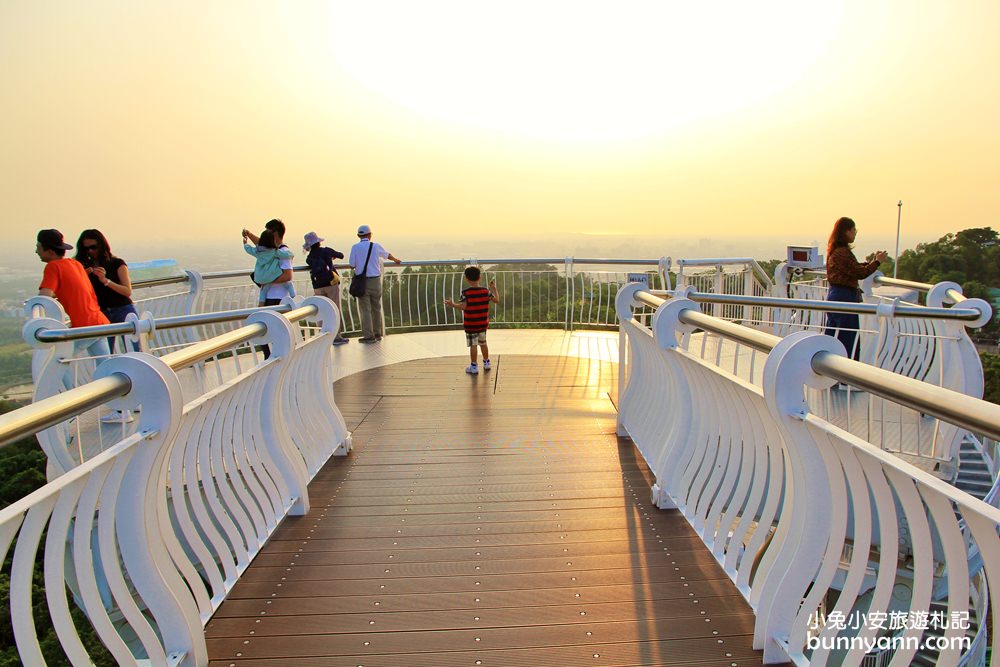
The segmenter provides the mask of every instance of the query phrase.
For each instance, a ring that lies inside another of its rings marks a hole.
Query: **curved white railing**
[[[843,391],[827,388],[810,390],[807,399],[814,413],[885,450],[923,460],[941,477],[952,482],[957,472],[958,454],[966,431],[915,410],[884,402],[880,398],[847,386]],[[926,323],[946,322],[955,327],[979,326],[991,316],[990,306],[980,300],[969,300],[960,308],[929,307],[900,304],[854,304],[800,299],[693,292],[689,287],[665,292],[651,291],[653,295],[686,297],[714,311],[716,306],[757,309],[773,321],[781,318],[783,313],[793,312],[808,315],[836,310],[884,320],[883,330],[896,326],[895,321]],[[764,353],[735,339],[705,329],[681,335],[678,345],[698,357],[758,386],[763,384]],[[974,396],[982,396],[982,371],[968,378],[964,373],[965,366],[955,363],[948,377],[954,380],[949,387]],[[874,365],[873,352],[861,354],[862,360]],[[783,336],[790,335],[793,330],[786,327],[779,332]]]
[[[947,610],[986,624],[987,620],[971,601],[977,560],[971,560],[964,533],[982,555],[983,571],[994,598],[1000,585],[1000,511],[952,487],[811,413],[805,392],[843,381],[907,406],[991,435],[1000,430],[1000,407],[843,358],[843,348],[835,339],[803,331],[781,338],[701,314],[698,304],[688,299],[661,300],[633,285],[622,289],[617,300],[626,344],[622,349],[619,429],[633,439],[656,477],[653,503],[682,511],[756,612],[755,646],[765,651],[765,661],[791,660],[797,664],[826,664],[838,639],[848,644],[843,664],[859,664],[881,630],[872,623],[853,631],[812,622],[820,607],[844,616],[859,608],[871,615],[903,610],[918,620],[929,615],[934,591],[946,591]],[[686,350],[678,343],[697,328],[737,340],[764,354],[761,385],[752,384]],[[925,632],[919,624],[904,629],[890,665],[909,665]],[[963,629],[948,627],[943,636],[957,643],[942,652],[939,664],[955,664],[969,647]],[[650,329],[629,316],[640,306],[657,307]],[[994,652],[999,639],[993,622]]]
[[[158,358],[144,353],[120,355],[102,362],[91,382],[0,417],[0,443],[43,430],[101,403],[130,411],[142,406],[136,431],[85,462],[73,466],[41,489],[0,511],[0,554],[13,547],[10,610],[17,648],[25,664],[43,664],[33,620],[38,608],[30,593],[37,559],[42,558],[46,594],[45,607],[63,649],[74,664],[90,664],[95,645],[82,643],[71,609],[77,607],[118,664],[203,665],[207,663],[203,626],[285,515],[306,513],[309,506],[307,483],[330,456],[348,452],[352,440],[334,401],[329,350],[339,317],[331,301],[314,296],[286,314],[266,310],[252,314],[242,328]],[[253,339],[269,344],[271,355],[267,361],[255,360],[209,391],[186,401],[179,372],[227,351],[235,361],[239,347]],[[322,323],[317,335],[304,337],[292,323],[308,319]]]
[[[415,261],[386,265],[383,282],[383,309],[386,330],[390,332],[451,327],[461,324],[461,314],[443,305],[444,298],[457,298],[463,286],[462,271],[469,264],[480,266],[484,272],[483,281],[496,280],[501,298],[493,318],[493,327],[615,327],[614,296],[620,286],[642,274],[653,289],[669,289],[670,258],[628,260],[605,258],[567,258],[470,259]],[[249,280],[248,269],[200,274],[189,270],[186,277],[135,283],[137,309],[142,312],[146,305],[155,306],[154,316],[243,309],[256,306],[260,290]],[[152,347],[182,344],[221,333],[232,325],[217,323],[199,330],[177,331],[152,341]],[[355,300],[346,293],[346,278],[341,284],[341,305],[343,313],[343,332],[349,335],[360,331],[360,314]],[[293,284],[298,295],[312,294],[306,266],[293,269]],[[170,294],[144,298],[147,287],[159,291],[170,285]],[[190,291],[177,291],[173,284],[186,283]],[[350,266],[338,265],[345,276]]]
[[[757,261],[751,258],[699,258],[678,260],[677,279],[677,289],[689,288],[698,292],[722,295],[770,296],[774,290],[774,283]],[[719,302],[713,305],[711,311],[714,316],[740,322],[749,326],[758,326],[764,317],[763,310],[757,307]]]
[[[528,258],[516,259],[450,260],[408,262],[401,267],[386,266],[383,306],[388,331],[429,330],[460,326],[460,312],[443,306],[445,296],[455,297],[462,288],[461,268],[468,263],[480,264],[486,272],[485,280],[496,278],[501,298],[492,317],[494,327],[616,327],[613,294],[627,279],[637,278],[616,268],[634,268],[653,290],[670,283],[670,259],[642,260]],[[945,318],[899,316],[909,305],[880,300],[861,315],[861,332],[857,339],[863,362],[975,396],[982,396],[983,376],[979,358],[964,328],[978,324],[952,315],[968,309],[963,303]],[[778,286],[774,288],[754,259],[679,259],[676,266],[678,289],[721,298],[705,307],[718,316],[783,336],[799,330],[824,331],[825,310],[821,298],[801,308],[794,299],[783,298],[780,306],[763,304],[769,291],[788,291],[787,271],[777,270]],[[844,393],[818,390],[809,396],[812,411],[888,451],[927,460],[943,479],[955,480],[962,431],[911,410],[902,410],[850,388]],[[138,307],[153,306],[158,310],[142,317],[135,327],[143,332],[131,343],[159,355],[233,329],[232,321],[207,322],[180,328],[157,326],[165,316],[252,308],[259,293],[243,270],[171,278],[135,284]],[[35,374],[38,398],[87,381],[96,360],[75,357],[64,348],[28,341],[36,347]],[[763,367],[758,353],[724,337],[704,332],[684,338],[684,347],[750,381],[761,384]],[[927,288],[929,305],[963,300],[958,286],[948,283],[934,286],[884,279],[877,274],[865,284],[869,293],[874,280]],[[356,300],[344,294],[341,301],[347,334],[359,330]],[[80,431],[86,420],[74,422],[78,461],[90,455]],[[299,294],[311,291],[300,266],[296,283]],[[144,301],[139,294],[164,290],[170,293]],[[225,367],[215,364],[216,374]]]
[[[862,317],[859,342],[865,361],[894,372],[969,394],[982,396],[982,366],[975,346],[966,329],[980,327],[990,320],[963,323],[947,319],[905,319],[869,315]],[[939,308],[951,303],[957,308],[984,308],[987,312],[990,306],[978,299],[966,299],[959,284],[944,282],[934,285],[888,278],[877,272],[861,283],[864,301],[890,308],[902,297],[911,298],[914,305],[921,296],[928,307]],[[791,279],[786,265],[779,265],[775,272],[775,295],[783,298],[825,300],[827,289],[824,272],[813,271],[797,274],[799,279]],[[787,309],[774,313],[774,334],[785,335],[796,330],[824,330],[824,312]],[[891,294],[879,293],[879,286],[895,288]]]

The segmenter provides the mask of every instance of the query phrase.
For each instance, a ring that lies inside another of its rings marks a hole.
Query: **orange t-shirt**
[[[52,291],[69,316],[72,327],[79,327],[108,324],[109,320],[100,310],[94,290],[84,267],[74,259],[62,258],[46,263],[39,289],[47,289]]]

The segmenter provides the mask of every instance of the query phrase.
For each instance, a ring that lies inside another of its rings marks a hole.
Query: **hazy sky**
[[[413,0],[348,2],[233,0],[112,1],[4,0],[0,5],[0,199],[16,240],[29,239],[38,228],[55,226],[72,236],[94,225],[119,242],[156,241],[171,244],[235,238],[241,226],[260,227],[269,217],[281,217],[294,228],[342,236],[359,223],[372,224],[381,236],[475,237],[573,233],[712,238],[761,234],[802,242],[824,237],[836,216],[851,215],[868,238],[894,236],[898,199],[903,199],[903,246],[971,226],[1000,226],[1000,1],[826,0],[819,2],[590,2]]]

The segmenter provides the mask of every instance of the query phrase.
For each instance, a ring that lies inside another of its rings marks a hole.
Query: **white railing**
[[[677,283],[678,289],[689,288],[698,292],[717,294],[756,296],[770,296],[774,290],[774,283],[757,261],[751,258],[701,258],[678,260]],[[764,316],[760,308],[733,304],[715,303],[711,308],[712,315],[752,326],[758,325]]]
[[[94,381],[0,417],[0,439],[4,442],[51,426],[100,402],[131,411],[141,407],[136,431],[0,512],[0,555],[12,548],[10,611],[17,647],[24,664],[44,664],[33,621],[40,608],[46,610],[64,652],[74,664],[90,664],[97,646],[81,641],[72,609],[76,607],[118,664],[207,665],[203,627],[284,516],[308,512],[308,482],[331,455],[349,452],[352,440],[333,398],[330,347],[339,316],[331,301],[315,296],[285,315],[264,310],[251,316],[243,328],[158,358],[144,353],[119,354],[98,366]],[[270,346],[271,358],[247,366],[210,390],[186,401],[179,371],[227,352],[236,361],[240,346],[253,338]],[[42,607],[31,597],[34,573],[39,564],[44,575],[46,598]],[[307,319],[322,323],[317,335],[305,337],[291,323]]]
[[[443,305],[444,298],[457,298],[463,286],[462,271],[468,264],[479,265],[484,271],[483,282],[496,279],[501,299],[492,318],[494,327],[612,328],[616,326],[614,300],[617,290],[637,273],[646,275],[652,289],[669,289],[670,259],[634,260],[568,257],[552,258],[442,260],[405,262],[400,265],[386,264],[383,282],[383,309],[385,325],[388,332],[453,327],[461,324],[461,314]],[[220,311],[250,308],[258,304],[259,289],[249,280],[249,270],[202,274],[188,271],[189,291],[143,299],[144,283],[136,283],[137,308],[141,313],[147,303],[160,309],[153,315]],[[342,265],[341,301],[344,334],[360,333],[360,316],[356,300],[347,295],[348,266]],[[191,332],[177,331],[152,342],[153,349],[218,334],[231,328],[231,324],[217,323]],[[298,295],[312,294],[306,267],[295,267],[292,281]],[[164,281],[152,281],[152,285],[161,290]]]
[[[35,297],[27,304],[35,316],[24,328],[24,339],[35,348],[33,359],[34,401],[38,401],[90,382],[97,364],[107,359],[78,356],[73,341],[89,341],[107,336],[107,330],[133,329],[138,333],[127,337],[129,346],[119,348],[149,350],[153,338],[181,331],[181,337],[194,336],[208,327],[209,322],[241,323],[259,309],[157,318],[147,312],[139,319],[120,324],[72,329],[66,326],[59,303],[46,297]],[[48,478],[52,479],[100,452],[136,430],[138,424],[129,412],[120,412],[105,405],[99,405],[67,421],[57,424],[38,434],[38,439],[48,458]],[[219,350],[216,357],[177,370],[185,398],[192,399],[244,372],[244,366],[256,364],[261,358],[261,347],[253,341],[246,341],[235,350]],[[185,342],[152,349],[165,358],[172,353],[190,346]],[[289,310],[295,303],[291,301],[283,306],[270,307],[266,310]],[[46,312],[57,314],[54,318],[41,316]],[[297,332],[304,335],[309,329],[297,328]],[[219,354],[228,357],[224,362]]]
[[[696,302],[685,299],[661,300],[632,285],[619,292],[618,305],[624,339],[620,369],[619,432],[631,437],[656,477],[652,501],[662,508],[676,507],[684,514],[756,612],[755,647],[763,649],[766,663],[791,660],[797,664],[826,664],[832,655],[826,643],[858,638],[844,653],[844,664],[859,665],[879,629],[872,624],[846,633],[829,624],[811,639],[810,621],[820,607],[847,616],[858,608],[872,615],[904,610],[917,619],[930,611],[935,592],[944,592],[948,613],[965,614],[984,625],[991,617],[972,600],[986,599],[976,587],[981,566],[995,599],[1000,582],[1000,511],[811,413],[805,391],[844,382],[992,436],[1000,429],[1000,407],[846,359],[841,345],[833,338],[802,331],[780,338],[702,314]],[[679,342],[696,328],[734,339],[761,352],[762,382],[754,385],[688,351]],[[909,665],[924,631],[918,626],[906,628],[889,665]],[[965,630],[950,628],[943,634],[957,643],[942,652],[939,664],[958,664]],[[630,317],[634,307],[656,306],[650,329]],[[994,653],[1000,641],[995,620],[992,633]]]
[[[971,395],[982,397],[982,366],[974,343],[968,334],[968,328],[979,328],[989,321],[991,313],[989,305],[979,299],[966,299],[959,285],[949,282],[930,284],[890,279],[877,272],[861,283],[865,302],[882,305],[887,313],[891,313],[901,288],[915,303],[921,294],[927,307],[939,308],[949,303],[961,308],[981,308],[987,315],[979,321],[964,322],[944,319],[903,319],[885,315],[862,316],[859,343],[862,360],[894,372]],[[786,265],[779,265],[775,272],[775,295],[795,299],[825,300],[827,289],[824,272],[809,272],[790,277]],[[820,311],[805,311],[797,309],[785,309],[772,312],[774,333],[782,336],[797,330],[824,331],[826,315]],[[893,288],[894,294],[879,293],[879,286]]]
[[[941,477],[952,482],[957,472],[958,454],[965,431],[916,410],[896,405],[852,387],[841,386],[809,390],[807,399],[812,412],[885,450],[923,461]],[[758,313],[766,313],[770,324],[783,317],[782,313],[800,313],[806,318],[835,308],[859,312],[861,317],[881,320],[881,331],[908,326],[905,322],[917,322],[933,326],[940,321],[958,329],[979,325],[991,316],[990,306],[979,300],[969,300],[959,308],[930,307],[898,304],[836,304],[818,300],[719,294],[696,292],[689,287],[655,294],[689,298],[714,311],[716,305],[739,308],[755,308]],[[762,386],[765,355],[755,348],[723,335],[701,330],[681,336],[679,345],[687,351],[751,383]],[[951,365],[948,382],[934,383],[978,397],[982,396],[983,378],[977,355],[966,364],[956,361]],[[874,351],[861,355],[862,361],[877,366]],[[779,335],[783,337],[796,331],[791,327],[779,328]],[[771,326],[755,326],[758,322],[749,324],[759,330],[769,330]],[[968,370],[973,364],[979,373]]]

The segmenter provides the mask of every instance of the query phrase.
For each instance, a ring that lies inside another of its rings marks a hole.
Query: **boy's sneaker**
[[[483,361],[483,370],[486,371],[491,370],[491,362],[488,358]]]
[[[478,367],[476,363],[471,363],[465,370],[466,373],[471,374],[478,374]]]
[[[349,339],[348,339],[344,337],[336,337],[333,341],[333,345],[341,345],[349,343]]]
[[[130,410],[123,411],[121,410],[115,410],[99,418],[101,423],[129,423],[135,420],[134,419]]]

